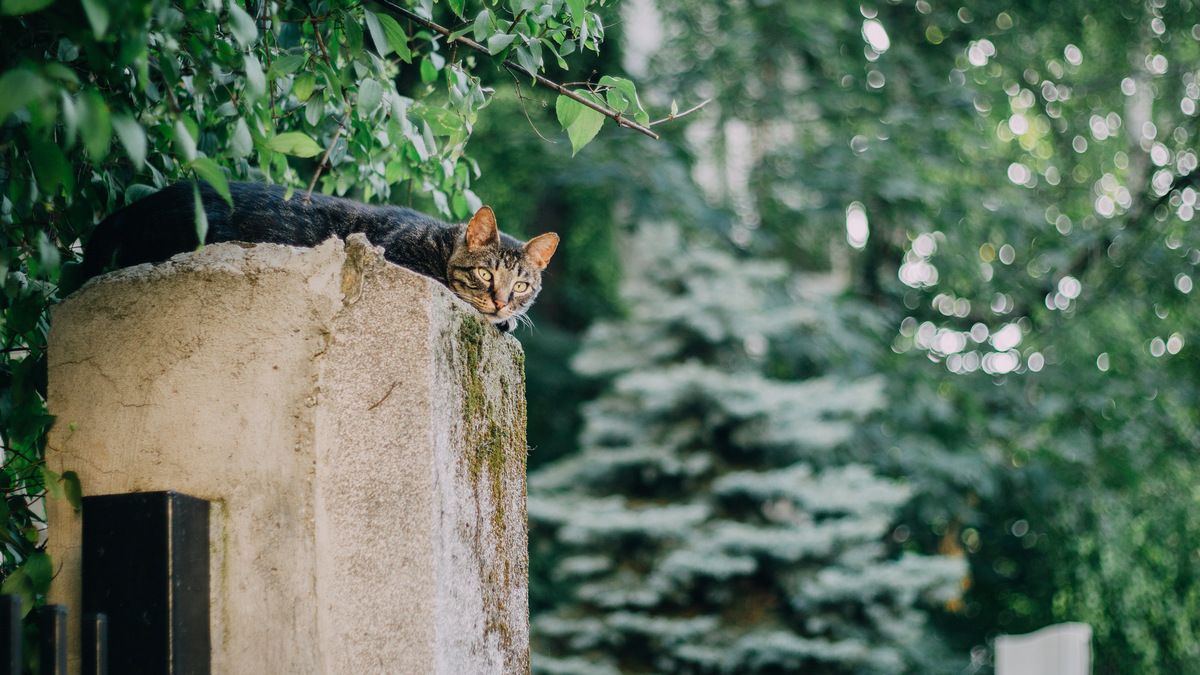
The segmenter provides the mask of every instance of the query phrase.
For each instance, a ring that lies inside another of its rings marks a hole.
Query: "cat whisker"
[[[536,330],[535,324],[528,314],[523,313],[517,316],[518,324],[522,324],[528,326],[531,331]]]

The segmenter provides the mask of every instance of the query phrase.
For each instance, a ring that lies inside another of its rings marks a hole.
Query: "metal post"
[[[0,674],[5,675],[22,675],[23,658],[22,649],[23,633],[22,629],[21,600],[19,596],[13,595],[0,595]]]
[[[108,675],[108,623],[107,616],[102,613],[90,613],[85,615],[82,624],[82,638],[81,643],[82,655],[82,675]]]
[[[211,656],[209,619],[209,502],[170,491],[85,497],[83,503],[82,567],[83,579],[83,612],[107,614],[108,662],[113,672],[147,675],[209,675]]]
[[[39,669],[40,675],[67,675],[67,608],[62,605],[46,605],[35,610],[38,638]]]

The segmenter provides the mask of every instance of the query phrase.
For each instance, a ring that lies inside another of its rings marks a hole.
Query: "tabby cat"
[[[208,183],[200,183],[200,198],[209,223],[205,243],[232,241],[314,246],[333,236],[343,238],[360,231],[374,244],[383,248],[386,260],[438,280],[502,331],[510,331],[529,308],[541,290],[541,276],[560,240],[555,233],[544,233],[524,243],[498,231],[493,211],[485,205],[465,224],[449,224],[408,208],[371,206],[345,199],[315,194],[307,201],[300,192],[287,199],[283,187],[249,183],[231,183],[232,208]],[[177,253],[193,250],[199,245],[195,224],[195,202],[192,183],[176,183],[115,212],[97,226],[87,246],[82,272],[87,279],[110,267],[162,261]]]

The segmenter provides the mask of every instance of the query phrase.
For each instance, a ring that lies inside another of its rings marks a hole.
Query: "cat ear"
[[[466,235],[467,250],[474,251],[484,247],[499,244],[499,235],[494,213],[490,207],[484,206],[478,210],[467,224]]]
[[[537,236],[525,243],[523,247],[526,256],[531,263],[538,269],[544,269],[548,264],[559,243],[559,238],[557,234],[552,232]]]

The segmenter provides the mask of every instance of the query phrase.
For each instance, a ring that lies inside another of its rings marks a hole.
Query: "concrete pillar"
[[[86,495],[172,489],[211,501],[211,626],[214,673],[525,673],[528,669],[528,629],[523,352],[515,338],[499,334],[436,282],[386,262],[360,235],[309,249],[272,245],[216,244],[159,265],[133,267],[95,280],[54,309],[49,354],[49,409],[56,417],[46,456],[53,471],[77,471]],[[78,618],[80,518],[63,499],[50,501],[50,552],[57,570],[50,601],[67,604]]]

